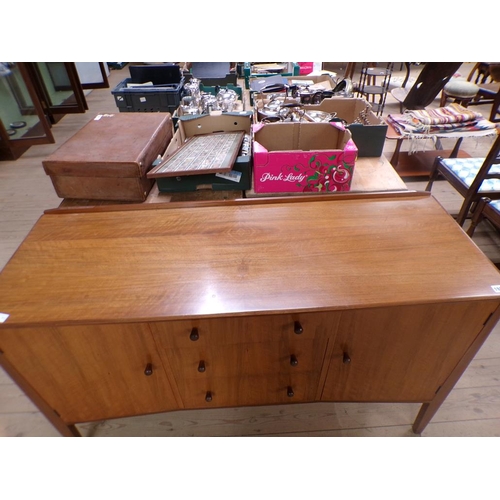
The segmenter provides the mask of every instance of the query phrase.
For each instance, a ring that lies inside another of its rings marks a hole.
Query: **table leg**
[[[404,89],[409,79],[410,75],[411,63],[407,62],[404,63],[404,64],[406,68],[406,74],[404,79],[402,83],[402,86]]]
[[[463,139],[461,136],[457,141],[450,155],[450,158],[457,158],[461,143],[462,143]]]
[[[393,167],[395,167],[398,165],[399,159],[400,150],[402,145],[403,139],[397,139],[396,146],[396,147],[391,158],[390,162]]]

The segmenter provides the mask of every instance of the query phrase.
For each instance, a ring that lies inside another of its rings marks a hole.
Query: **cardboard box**
[[[159,155],[163,155],[173,135],[172,119],[170,113],[117,113],[98,115],[62,145],[42,163],[45,171],[50,177],[58,196],[62,198],[95,200],[144,201],[155,182],[145,176]]]
[[[244,105],[242,101],[238,99],[235,104],[233,111],[229,112],[222,111],[216,110],[209,113],[200,114],[194,115],[186,114],[183,110],[182,106],[179,106],[176,110],[172,115],[174,121],[174,125],[177,126],[178,120],[182,117],[186,118],[187,117],[192,117],[190,118],[202,116],[209,114],[212,116],[223,114],[233,114],[238,113],[238,114],[243,112]]]
[[[252,159],[251,148],[251,140],[252,112],[241,112],[239,113],[226,113],[215,115],[184,116],[178,118],[178,127],[163,157],[165,160],[181,147],[188,138],[199,135],[222,132],[244,131],[248,136],[250,147],[247,153],[238,156],[230,174],[208,174],[188,175],[172,177],[161,177],[155,178],[160,192],[181,192],[194,191],[202,189],[221,190],[236,190],[243,191],[251,188]]]
[[[258,78],[254,78],[250,80],[250,105],[258,104],[259,100],[267,99],[270,93],[286,93],[286,87],[290,87],[295,84],[302,85],[307,85],[310,91],[315,92],[331,92],[335,87],[335,83],[331,75],[326,74],[322,75],[316,75],[278,76]],[[269,86],[269,84],[277,88],[271,92],[262,92],[261,90]]]
[[[295,62],[277,63],[256,63],[244,62],[243,71],[246,89],[250,89],[250,79],[252,78],[271,77],[276,75],[289,76],[299,75],[300,67]]]
[[[313,72],[314,68],[314,62],[297,62],[300,68],[299,74],[302,75],[306,75]]]
[[[286,77],[288,84],[292,86],[294,82],[305,84],[303,83],[309,82],[314,89],[331,90],[335,87],[335,83],[331,75],[327,74],[321,75],[302,75],[296,76]]]
[[[254,189],[256,193],[324,192],[349,191],[351,184],[358,151],[351,137],[351,133],[340,124],[335,123],[279,122],[275,123],[253,125],[253,171]]]
[[[310,110],[319,110],[331,113],[336,111],[337,117],[346,121],[348,130],[352,133],[352,138],[358,149],[358,157],[379,157],[382,155],[387,132],[387,124],[371,110],[371,106],[365,99],[355,98],[334,97],[325,99],[319,104],[313,105],[304,105],[303,109]],[[369,108],[365,116],[366,123],[354,123],[357,118],[364,112],[367,107]]]

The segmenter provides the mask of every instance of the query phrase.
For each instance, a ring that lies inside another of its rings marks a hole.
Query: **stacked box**
[[[117,106],[120,112],[167,112],[172,113],[179,107],[182,96],[184,82],[159,86],[126,88],[131,79],[125,79],[116,86],[112,91]]]
[[[382,155],[388,127],[382,118],[375,115],[371,108],[371,105],[365,99],[359,98],[352,98],[335,97],[324,99],[320,104],[314,105],[304,105],[303,110],[317,110],[331,113],[335,112],[337,117],[347,122],[347,127],[357,148],[359,157],[379,157]],[[355,123],[358,119],[359,123]]]
[[[318,104],[297,104],[303,111],[322,111],[328,113],[336,114],[335,119],[339,120],[345,123],[347,129],[351,132],[352,138],[358,150],[358,157],[380,157],[383,153],[388,126],[382,118],[377,116],[372,110],[371,104],[364,99],[358,98],[333,97],[324,99]],[[259,111],[269,102],[268,97],[264,94],[260,94],[255,98],[254,113],[254,124],[260,121]],[[291,104],[294,100],[291,97],[287,102]]]
[[[340,124],[335,123],[278,122],[274,123],[253,125],[253,168],[254,192],[259,193],[327,192],[349,191],[352,181],[358,151],[351,137],[351,133]]]
[[[163,155],[173,135],[172,119],[170,113],[124,113],[98,115],[42,162],[45,171],[50,177],[58,196],[62,198],[90,200],[145,201],[155,181],[146,177],[147,172],[151,169],[157,157]]]
[[[245,84],[245,88],[248,89],[250,88],[250,78],[257,78],[274,76],[278,75],[286,77],[287,76],[298,76],[300,72],[300,68],[298,64],[291,62],[286,63],[286,68],[285,72],[279,73],[268,72],[266,73],[251,73],[252,67],[252,63],[246,62],[245,61],[243,69]]]
[[[251,188],[252,180],[252,156],[250,149],[237,157],[230,174],[217,174],[213,173],[205,174],[186,175],[171,177],[155,177],[159,191],[168,193],[192,191],[207,189],[216,191],[221,190],[239,190],[243,191]],[[213,133],[243,131],[250,137],[252,122],[252,112],[244,112],[240,113],[227,113],[216,115],[185,116],[178,119],[178,127],[163,157],[165,160],[174,153],[184,144],[187,139],[196,135],[201,135]]]
[[[317,92],[325,92],[325,97],[329,92],[329,98],[333,95],[332,93],[335,83],[331,75],[327,74],[321,75],[311,75],[305,76],[301,75],[295,76],[289,76],[277,75],[271,77],[267,76],[255,78],[251,78],[249,83],[250,89],[249,93],[250,97],[250,104],[253,105],[259,101],[266,98],[267,94],[262,92],[261,90],[263,86],[274,85],[278,87],[283,86],[283,88],[272,92],[273,93],[281,92],[285,95],[287,88],[295,84],[303,85],[307,83]]]
[[[175,65],[164,64],[160,65],[130,66],[130,73],[131,77],[122,81],[111,91],[120,112],[170,112],[172,115],[179,105],[182,97],[184,83],[184,79],[181,74],[179,66]],[[129,87],[128,84],[141,84],[141,86],[133,87]]]
[[[192,78],[196,78],[200,80],[204,85],[216,87],[215,86],[225,87],[229,85],[236,86],[237,84],[237,77],[236,73],[229,73],[225,75],[227,76],[221,77],[211,77],[195,76],[189,73],[184,73],[185,82],[188,83]]]

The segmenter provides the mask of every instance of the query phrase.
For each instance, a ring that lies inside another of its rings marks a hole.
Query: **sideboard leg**
[[[48,404],[18,372],[6,357],[2,351],[0,351],[0,365],[19,387],[35,405],[40,411],[56,429],[62,436],[69,437],[81,437],[81,434],[75,426],[76,425],[65,423],[58,413]]]
[[[68,425],[67,427],[70,434],[69,435],[73,437],[82,437],[81,433],[80,432],[76,427],[75,425]]]
[[[436,413],[464,372],[481,347],[491,331],[500,319],[500,306],[487,318],[482,329],[467,350],[450,375],[438,390],[433,400],[428,403],[424,403],[421,407],[412,427],[413,431],[417,434],[421,434],[427,425]]]
[[[439,408],[440,405],[433,409],[432,407],[432,403],[424,403],[421,407],[412,427],[413,432],[416,434],[421,434],[425,428]]]

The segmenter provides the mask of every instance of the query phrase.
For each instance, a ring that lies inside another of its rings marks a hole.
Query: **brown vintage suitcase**
[[[154,179],[147,179],[146,174],[152,167],[153,161],[165,151],[173,135],[173,123],[170,113],[118,113],[98,115],[46,159],[42,163],[45,171],[50,177],[58,196],[62,198],[79,199],[129,201],[144,201],[154,183]]]

